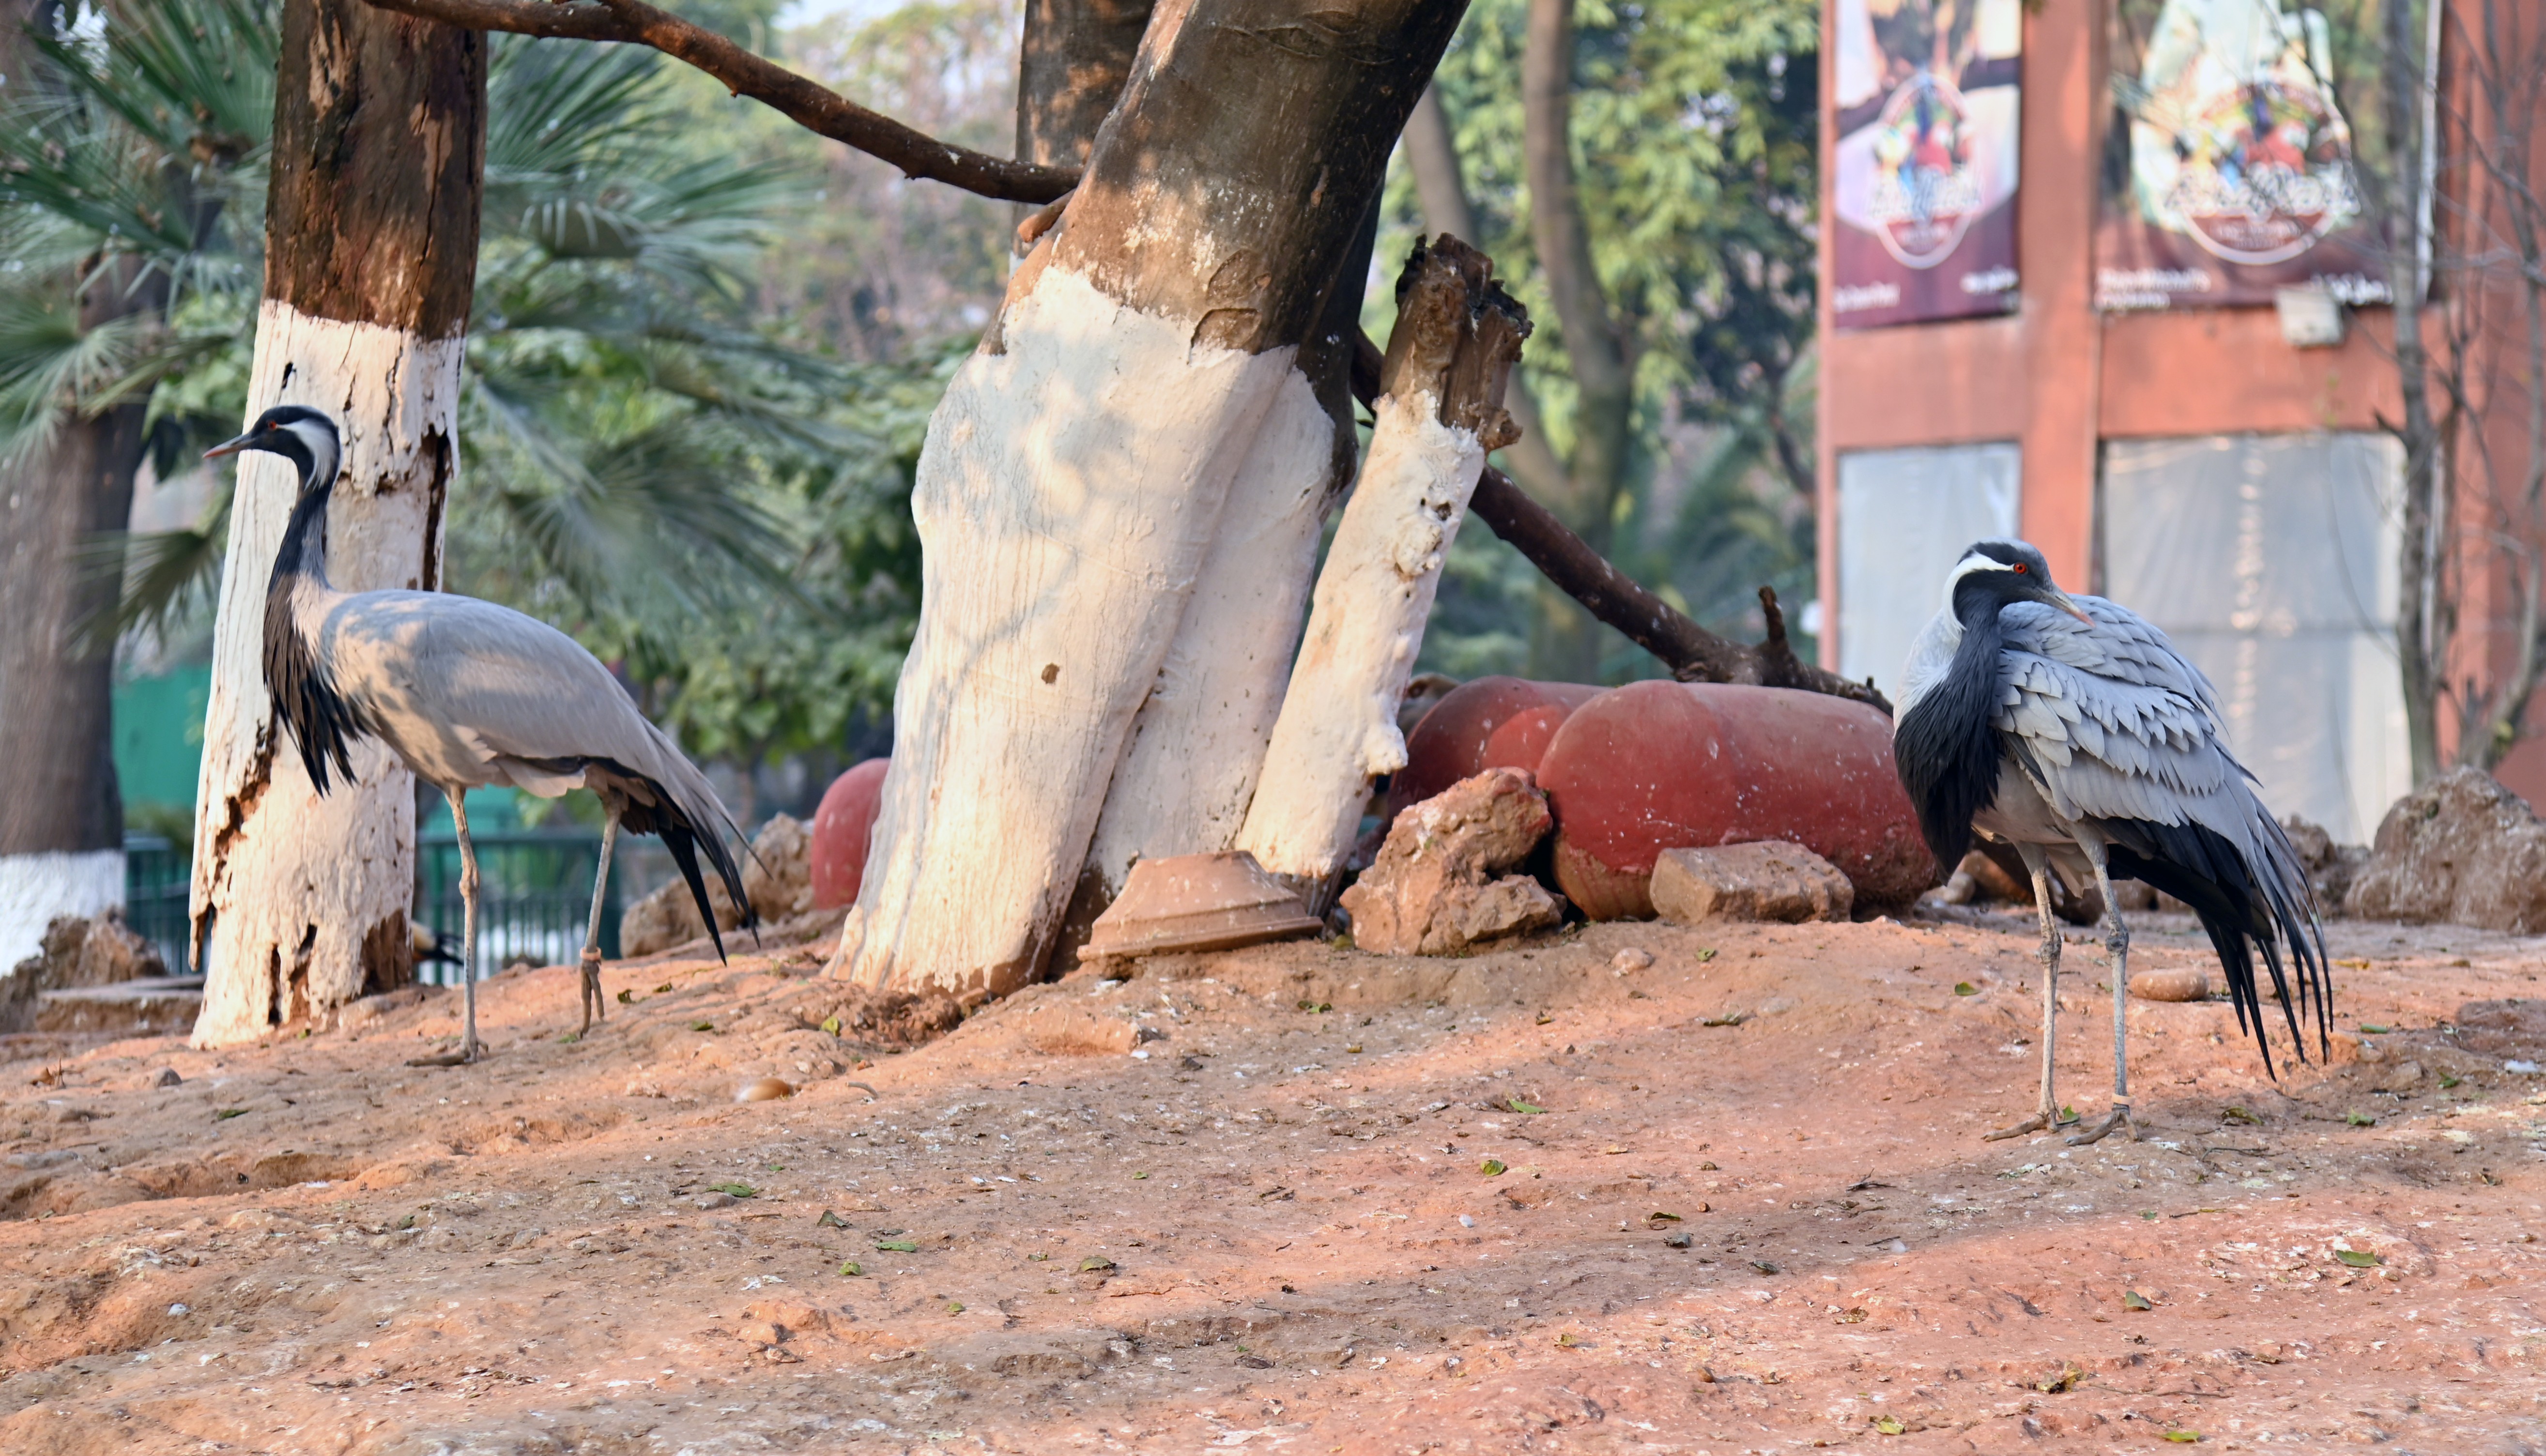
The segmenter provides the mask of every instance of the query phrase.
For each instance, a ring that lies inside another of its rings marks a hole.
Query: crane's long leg
[[[619,826],[618,807],[604,795],[605,821],[599,856],[599,866],[594,887],[586,941],[581,952],[581,989],[583,1022],[577,1033],[578,1039],[588,1031],[594,1020],[607,1019],[599,975],[602,958],[599,939],[617,830]]]
[[[464,1037],[459,1060],[465,1064],[478,1061],[481,1051],[475,1025],[474,1004],[479,929],[479,874],[465,811],[464,790],[452,789],[446,793],[454,817],[457,840],[462,859],[461,887],[464,899]]]
[[[2129,932],[2119,913],[2116,899],[2108,875],[2106,847],[2100,842],[2081,842],[2094,870],[2097,887],[2104,900],[2113,1006],[2114,1092],[2111,1111],[2101,1124],[2067,1140],[2071,1146],[2091,1145],[2118,1130],[2126,1132],[2133,1142],[2141,1136],[2131,1116],[2131,1101],[2127,1077],[2126,1029]]]
[[[2063,937],[2053,907],[2048,855],[2041,847],[2020,841],[2015,846],[2029,869],[2037,906],[2041,935],[2037,953],[2043,984],[2041,1046],[2040,1106],[2035,1115],[2019,1123],[1988,1133],[1985,1140],[1995,1141],[2056,1129],[2060,1122],[2055,1090],[2055,1042],[2058,971]]]

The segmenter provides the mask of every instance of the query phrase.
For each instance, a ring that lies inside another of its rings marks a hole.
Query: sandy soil
[[[2224,1003],[2132,1007],[2147,1142],[2072,1150],[2051,1139],[1980,1141],[2031,1099],[2030,931],[2012,916],[1707,931],[1606,924],[1465,960],[1398,961],[1314,944],[1148,963],[1127,984],[1079,976],[990,1009],[916,1051],[891,1052],[806,948],[715,963],[611,965],[612,1020],[576,1045],[569,971],[516,972],[485,987],[492,1061],[460,1071],[407,1068],[455,1032],[456,995],[432,995],[344,1029],[217,1055],[129,1040],[0,1068],[0,1451],[68,1452],[1457,1451],[2099,1450],[2192,1439],[2226,1449],[2315,1450],[2362,1441],[2426,1453],[2531,1452],[2546,1444],[2545,1083],[2454,1046],[2443,1028],[2465,999],[2536,995],[2546,944],[2463,931],[2336,925],[2342,1027],[2336,1062],[2266,1079]],[[2062,1062],[2066,1100],[2099,1114],[2109,1023],[2093,948],[2074,944]],[[2139,964],[2187,964],[2206,954],[2181,920],[2142,931]],[[736,1085],[766,1071],[806,1084],[792,1100],[734,1104]],[[1036,1051],[1122,1036],[1124,1019],[1152,1035],[1130,1055]]]

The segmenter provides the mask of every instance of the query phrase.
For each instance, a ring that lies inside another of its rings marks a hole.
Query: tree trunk
[[[1320,904],[1353,846],[1372,779],[1405,766],[1405,747],[1396,717],[1419,648],[1445,560],[1489,451],[1508,443],[1515,429],[1503,407],[1505,384],[1529,328],[1525,313],[1490,280],[1490,263],[1464,243],[1445,235],[1410,261],[1398,290],[1400,310],[1384,364],[1368,459],[1317,581],[1312,615],[1239,842],[1269,870],[1315,887],[1311,902]]]
[[[1610,557],[1616,505],[1626,485],[1633,431],[1635,363],[1626,336],[1613,319],[1599,281],[1575,186],[1570,131],[1575,42],[1572,0],[1529,0],[1523,67],[1524,164],[1529,189],[1531,231],[1578,392],[1572,419],[1573,444],[1565,489],[1548,503],[1597,555]],[[1597,625],[1570,597],[1542,584],[1542,637],[1534,645],[1534,670],[1543,676],[1597,681],[1600,642]]]
[[[2411,5],[2390,5],[2382,16],[2382,110],[2392,173],[2376,191],[2387,214],[2388,271],[2403,417],[2395,429],[2405,453],[2397,636],[2413,783],[2424,784],[2439,771],[2439,719],[2449,642],[2437,605],[2447,594],[2446,467],[2429,391],[2431,362],[2423,336],[2422,305],[2427,292],[2421,139],[2424,94],[2422,48]]]
[[[1436,88],[1427,88],[1409,118],[1402,137],[1409,169],[1414,177],[1426,235],[1448,234],[1482,246],[1446,112]],[[1567,468],[1553,450],[1526,377],[1526,368],[1513,371],[1504,402],[1521,435],[1500,451],[1501,464],[1513,480],[1537,497],[1562,498],[1570,491]]]
[[[1027,0],[1020,48],[1016,158],[1041,165],[1077,168],[1084,166],[1100,125],[1113,108],[1129,76],[1152,11],[1153,0]]]
[[[1084,181],[1013,279],[1001,315],[933,417],[912,503],[924,546],[923,612],[895,698],[896,743],[860,899],[844,928],[833,970],[866,984],[998,995],[1033,978],[1052,945],[1141,707],[1153,691],[1224,528],[1224,506],[1267,426],[1309,440],[1311,338],[1400,127],[1460,18],[1461,6],[1387,0],[1335,6],[1170,0],[1153,17],[1123,96],[1096,139]],[[1252,516],[1262,484],[1250,481],[1232,532]]]
[[[0,474],[0,721],[9,748],[0,758],[0,971],[39,951],[44,928],[55,915],[90,915],[124,904],[123,810],[112,754],[113,625],[121,573],[83,566],[83,550],[102,534],[125,530],[143,445],[144,405],[130,404],[84,416],[72,400],[49,448]],[[89,280],[77,303],[82,331],[160,304],[166,286],[155,276],[135,287],[137,268],[114,263]]]
[[[441,573],[442,511],[456,463],[455,416],[476,249],[484,133],[486,43],[481,34],[376,10],[358,0],[286,0],[268,215],[268,269],[249,392],[248,418],[278,403],[311,404],[336,416],[344,436],[343,470],[330,513],[328,571],[338,589],[436,588]],[[193,913],[198,960],[211,974],[195,1043],[206,1047],[244,1040],[411,979],[414,801],[410,776],[381,744],[362,740],[354,779],[317,798],[272,710],[260,667],[265,590],[297,481],[277,456],[241,456],[217,626],[197,822]]]

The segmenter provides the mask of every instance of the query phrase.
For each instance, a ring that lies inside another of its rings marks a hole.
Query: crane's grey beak
[[[233,455],[251,448],[255,440],[254,431],[240,435],[208,450],[203,458],[210,459]]]
[[[2094,621],[2069,597],[2055,588],[2045,588],[2039,600],[2090,627],[2095,625]]]

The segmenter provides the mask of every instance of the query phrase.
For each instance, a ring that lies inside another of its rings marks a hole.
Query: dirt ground
[[[2456,1047],[2443,1029],[2467,999],[2545,995],[2546,944],[2458,929],[2336,924],[2338,1064],[2266,1078],[2224,1002],[2131,1007],[2146,1142],[2071,1150],[2051,1137],[1986,1144],[1979,1134],[2029,1110],[2034,1067],[2029,924],[2014,915],[1957,920],[1704,929],[1603,924],[1462,960],[1384,959],[1316,943],[1149,962],[1124,984],[1082,974],[988,1009],[915,1051],[891,1052],[876,1014],[818,976],[818,947],[607,967],[608,1025],[575,1044],[570,971],[518,971],[483,988],[491,1061],[462,1070],[408,1068],[456,1033],[455,992],[360,1010],[352,1027],[212,1055],[161,1038],[69,1049],[21,1042],[0,1077],[0,1452],[73,1452],[1458,1451],[2100,1450],[2174,1441],[2264,1451],[2371,1443],[2437,1455],[2546,1449],[2546,1082]],[[2073,942],[2061,1056],[2064,1101],[2100,1115],[2110,1030],[2097,948]],[[2145,916],[2135,967],[2206,960],[2189,922]],[[765,1072],[805,1084],[793,1099],[736,1104],[736,1087]]]

